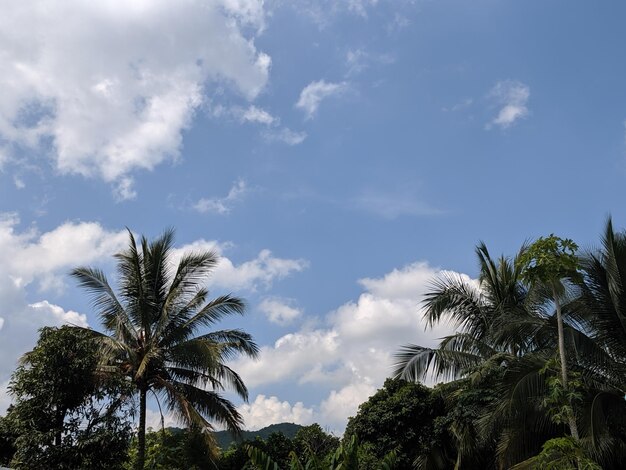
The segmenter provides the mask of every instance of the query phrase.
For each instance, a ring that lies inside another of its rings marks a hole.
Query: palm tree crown
[[[247,401],[248,391],[239,375],[224,363],[239,354],[256,357],[259,349],[249,334],[239,329],[222,330],[199,334],[199,330],[212,326],[227,315],[244,313],[245,306],[242,300],[231,295],[224,295],[208,301],[208,290],[204,286],[207,276],[218,261],[218,255],[212,251],[184,254],[175,267],[173,245],[174,232],[170,229],[151,243],[143,236],[138,247],[134,236],[129,232],[130,243],[127,249],[115,255],[119,280],[119,288],[117,294],[110,286],[104,273],[99,269],[84,267],[74,269],[71,274],[78,280],[80,286],[89,292],[104,329],[103,333],[92,333],[101,346],[103,369],[121,372],[131,380],[140,396],[140,419],[138,435],[138,455],[137,468],[143,468],[145,444],[146,395],[149,390],[159,400],[163,400],[168,410],[186,425],[194,425],[208,431],[214,429],[209,421],[216,421],[235,433],[241,430],[243,420],[233,404],[218,393],[228,387]]]

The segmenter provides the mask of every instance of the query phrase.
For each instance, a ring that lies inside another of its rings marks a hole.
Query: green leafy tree
[[[523,251],[518,261],[522,269],[522,278],[532,285],[539,285],[550,289],[556,312],[558,339],[558,347],[563,393],[566,402],[561,405],[567,407],[566,414],[571,434],[575,440],[579,440],[579,435],[576,417],[572,404],[572,398],[569,393],[567,353],[565,343],[564,325],[561,302],[565,289],[563,282],[568,279],[577,279],[581,276],[578,271],[579,265],[579,260],[576,254],[578,247],[571,239],[562,239],[552,234],[548,237],[541,237]]]
[[[523,264],[519,261],[525,248],[514,258],[502,257],[494,260],[483,243],[476,250],[480,269],[477,283],[460,275],[444,274],[434,281],[432,289],[424,297],[424,317],[429,326],[447,320],[456,328],[456,333],[444,338],[436,348],[408,345],[399,350],[396,375],[412,382],[432,375],[440,379],[466,379],[465,390],[485,388],[493,391],[493,401],[486,407],[480,421],[472,424],[458,417],[443,428],[452,434],[455,449],[434,445],[425,465],[434,468],[446,468],[450,459],[468,462],[482,459],[483,451],[497,441],[496,454],[490,465],[507,467],[537,454],[545,440],[564,434],[558,425],[552,423],[542,402],[547,390],[546,375],[540,373],[559,345],[557,328],[546,297],[537,295],[537,289],[529,289],[522,275]],[[568,332],[577,346],[594,342],[583,332],[568,324]],[[477,431],[479,441],[486,445],[474,445],[469,438],[472,429]],[[500,378],[493,382],[483,380],[493,374]]]
[[[330,457],[337,449],[340,445],[340,439],[324,431],[318,423],[303,427],[298,430],[293,440],[295,454],[298,455],[303,463],[309,458],[319,459],[322,461],[330,459]]]
[[[583,470],[602,470],[602,467],[592,460],[588,458],[583,448],[581,447],[580,442],[570,437],[562,437],[549,440],[543,445],[541,453],[535,457],[514,466],[511,470],[570,470],[574,469]]]
[[[15,451],[11,464],[13,468],[34,469],[108,469],[121,468],[130,438],[131,425],[127,420],[128,389],[119,376],[103,376],[96,373],[98,351],[88,332],[66,326],[57,329],[47,327],[40,330],[40,337],[34,349],[23,357],[20,365],[12,376],[9,387],[15,401],[4,421],[16,438],[14,442]]]
[[[497,259],[492,258],[485,245],[481,243],[476,250],[480,268],[477,283],[464,276],[446,273],[433,280],[432,288],[424,297],[424,318],[429,327],[446,320],[457,332],[443,338],[438,347],[432,348],[415,345],[403,346],[397,354],[396,376],[411,381],[432,378],[447,380],[464,379],[470,383],[469,388],[483,387],[483,377],[506,371],[497,387],[498,403],[493,403],[493,419],[479,425],[469,425],[461,419],[451,430],[452,422],[442,425],[439,433],[452,432],[450,441],[454,443],[454,448],[439,445],[435,442],[430,452],[424,456],[426,468],[448,468],[450,461],[473,459],[472,454],[478,449],[477,459],[482,453],[483,446],[467,444],[471,429],[475,427],[484,441],[492,441],[498,435],[498,459],[515,463],[538,453],[545,432],[553,432],[543,425],[545,414],[535,408],[535,385],[541,388],[539,371],[546,362],[541,356],[545,350],[554,351],[556,334],[554,327],[543,313],[543,304],[535,302],[522,280],[518,254],[514,259],[503,256]],[[529,439],[508,438],[521,433]],[[488,390],[496,387],[488,382],[485,386]]]
[[[262,447],[267,454],[282,468],[286,468],[289,464],[291,451],[294,451],[295,446],[293,441],[285,436],[282,432],[275,432],[270,434],[264,442]]]
[[[168,428],[155,431],[149,429],[146,435],[146,456],[145,467],[154,470],[206,470],[215,468],[213,461],[214,455],[213,450],[207,441],[206,437],[202,431],[196,428],[185,429],[173,428]],[[129,453],[130,457],[125,467],[129,470],[135,467],[138,453],[137,444],[137,438],[132,441]]]
[[[274,470],[361,470],[364,468],[360,459],[363,449],[359,444],[356,436],[353,436],[337,446],[334,451],[327,455],[321,455],[312,453],[310,448],[307,449],[306,455],[299,455],[295,452],[291,451],[291,461],[288,467],[282,467],[270,456],[259,447],[252,445],[246,445],[250,465],[252,463],[254,469]],[[391,452],[383,458],[377,468],[383,470],[395,470],[397,461],[395,452]]]
[[[0,417],[0,465],[6,466],[9,465],[16,451],[16,441],[19,436],[16,429],[16,424],[11,417],[12,406],[7,411],[7,416]]]
[[[248,446],[252,443],[245,441],[242,443],[233,442],[227,450],[223,452],[216,464],[219,470],[241,470],[250,468],[253,465],[249,463]]]
[[[408,382],[401,379],[386,379],[384,386],[359,407],[357,414],[349,419],[344,436],[344,442],[349,441],[353,436],[357,436],[360,443],[369,447],[379,463],[390,451],[396,451],[398,469],[411,469],[414,461],[418,456],[427,452],[434,438],[435,419],[446,414],[444,399],[441,394],[418,383]]]
[[[173,265],[173,230],[169,230],[151,243],[143,236],[138,246],[133,235],[129,232],[129,247],[116,255],[119,280],[119,287],[117,295],[100,269],[84,267],[73,270],[72,274],[83,288],[92,294],[94,306],[102,322],[104,333],[91,332],[100,349],[102,370],[122,371],[130,380],[139,396],[139,409],[138,446],[136,468],[143,470],[145,459],[146,402],[149,391],[165,402],[165,407],[187,425],[198,427],[207,433],[213,429],[210,420],[217,421],[236,434],[242,428],[242,418],[233,404],[218,392],[228,387],[245,400],[248,395],[247,388],[237,373],[224,363],[239,354],[256,357],[258,348],[249,334],[239,329],[221,330],[199,334],[203,328],[213,326],[225,316],[244,313],[244,301],[228,294],[208,301],[208,292],[204,285],[207,276],[218,262],[218,255],[212,251],[183,254],[177,265]]]

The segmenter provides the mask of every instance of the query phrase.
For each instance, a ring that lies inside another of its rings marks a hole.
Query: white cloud
[[[46,300],[27,305],[31,308],[41,312],[47,312],[61,324],[69,324],[82,327],[88,327],[87,318],[85,314],[81,314],[72,310],[66,311],[61,307],[50,303]]]
[[[87,327],[87,315],[71,310],[67,310],[46,300],[28,302],[26,287],[32,284],[38,286],[40,292],[64,288],[65,271],[75,266],[92,263],[109,257],[126,243],[127,237],[125,231],[115,232],[107,231],[96,223],[66,223],[50,231],[41,233],[34,227],[20,231],[18,217],[14,214],[0,215],[0,303],[3,307],[0,331],[0,382],[5,384],[0,390],[0,413],[9,402],[5,387],[10,375],[16,366],[18,358],[35,345],[39,328],[46,326],[59,326],[67,323]]]
[[[440,338],[452,332],[448,325],[442,325],[426,332],[419,305],[433,277],[442,273],[439,269],[432,268],[425,262],[419,262],[394,270],[379,278],[364,278],[359,281],[365,290],[356,301],[348,302],[326,315],[326,327],[312,329],[305,325],[301,330],[281,336],[273,345],[262,346],[259,361],[237,360],[233,365],[250,387],[260,389],[269,384],[290,384],[290,388],[301,386],[313,386],[326,388],[328,392],[327,398],[316,407],[316,419],[340,431],[346,423],[345,418],[354,414],[359,404],[375,391],[392,372],[393,356],[400,346],[407,343],[415,343],[427,346],[435,346]]]
[[[208,282],[208,286],[213,288],[218,287],[229,291],[248,290],[253,291],[270,288],[274,281],[283,279],[294,273],[300,272],[308,267],[308,261],[301,259],[280,258],[273,256],[270,250],[264,249],[253,259],[237,264],[223,254],[224,251],[230,249],[233,245],[229,243],[220,243],[215,241],[198,240],[192,243],[174,249],[170,261],[175,266],[184,253],[196,251],[214,251],[221,257]]]
[[[238,409],[244,419],[245,426],[246,430],[257,430],[270,424],[286,422],[304,425],[313,424],[313,409],[305,407],[302,402],[298,402],[292,405],[287,401],[281,401],[275,396],[267,397],[260,393],[251,404],[242,404]]]
[[[47,300],[28,301],[28,297],[34,295],[26,288],[30,285],[37,286],[40,293],[63,289],[65,275],[70,268],[81,265],[100,264],[128,245],[128,234],[124,231],[108,231],[99,224],[91,222],[67,222],[47,232],[40,233],[34,226],[21,230],[19,219],[16,214],[5,214],[0,216],[0,303],[3,307],[0,319],[0,384],[5,383],[16,366],[18,358],[35,344],[39,328],[46,326],[58,326],[67,323],[87,327],[87,315],[71,310],[67,310]],[[229,290],[268,288],[273,282],[305,269],[308,264],[305,260],[274,257],[269,250],[262,250],[256,258],[236,265],[228,258],[222,257],[209,283],[210,287],[220,287]],[[231,248],[231,244],[199,240],[173,251],[173,263],[187,251],[213,249],[220,254],[225,250]],[[0,387],[0,406],[9,404],[5,388]]]
[[[301,91],[299,99],[295,106],[301,109],[305,112],[307,119],[314,117],[322,100],[334,96],[338,95],[346,91],[348,87],[347,81],[338,83],[327,82],[323,80],[319,80],[310,83]]]
[[[296,272],[300,272],[308,267],[308,262],[303,259],[294,259],[278,258],[272,255],[270,250],[265,249],[260,252],[256,258],[238,265],[234,265],[230,259],[223,257],[215,270],[211,279],[210,284],[234,290],[244,289],[251,290],[256,290],[260,288],[269,288],[275,280],[283,279]]]
[[[376,6],[380,0],[348,0],[347,2],[349,11],[357,14],[363,17],[367,17],[367,11],[369,7]]]
[[[59,286],[60,277],[59,272],[78,265],[88,264],[98,259],[110,256],[126,245],[128,236],[125,231],[110,232],[104,229],[100,224],[92,222],[67,222],[48,232],[39,233],[34,227],[18,233],[19,219],[16,214],[0,214],[0,265],[17,287],[24,287],[36,279],[42,289]]]
[[[226,196],[222,198],[202,198],[193,205],[193,209],[201,213],[208,213],[224,215],[230,213],[234,204],[240,201],[248,191],[247,185],[243,179],[238,179],[233,185]]]
[[[299,132],[283,127],[284,128],[267,130],[261,135],[269,142],[281,142],[291,146],[299,145],[306,139],[307,133],[303,131]]]
[[[270,322],[280,325],[287,325],[291,323],[296,319],[302,315],[302,310],[293,306],[294,301],[291,299],[285,299],[273,297],[274,298],[267,298],[263,299],[259,306],[259,308],[267,317]]]
[[[283,2],[279,1],[274,2],[280,5],[282,4],[291,5],[295,8],[298,14],[304,14],[308,16],[321,28],[325,28],[337,17],[341,15],[357,16],[363,19],[367,19],[370,11],[380,3],[379,0],[300,0],[293,2]],[[398,0],[393,0],[390,4],[395,5],[399,4]]]
[[[246,109],[241,111],[240,117],[241,121],[246,122],[258,123],[268,125],[275,123],[278,120],[268,112],[262,109],[252,105]]]
[[[121,0],[98,2],[40,0],[33,2],[15,2],[4,5],[0,23],[0,67],[3,71],[0,82],[3,92],[0,98],[0,137],[14,146],[36,147],[44,142],[52,141],[52,154],[59,172],[99,177],[113,184],[118,198],[135,197],[130,174],[137,170],[150,170],[164,161],[178,158],[182,142],[182,133],[205,98],[205,87],[213,83],[225,84],[248,99],[256,97],[267,83],[271,59],[257,50],[248,32],[261,31],[264,26],[263,0],[166,1],[128,2]]]
[[[507,128],[514,124],[515,122],[528,116],[529,112],[527,105],[530,95],[530,90],[528,86],[518,81],[510,80],[498,82],[490,91],[489,96],[500,108],[498,114],[486,126],[487,130],[495,125],[503,129]]]
[[[347,423],[348,418],[354,415],[360,404],[364,402],[377,391],[376,387],[369,383],[364,382],[347,385],[339,390],[332,390],[328,397],[322,401],[320,408],[320,414],[326,426],[330,426],[334,429],[343,429]]]

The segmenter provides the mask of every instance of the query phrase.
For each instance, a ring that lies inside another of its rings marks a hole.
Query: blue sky
[[[250,429],[279,421],[314,422],[341,432],[349,415],[389,376],[392,353],[404,342],[432,344],[451,327],[424,332],[418,305],[432,278],[443,269],[476,276],[473,247],[483,239],[495,254],[513,254],[525,240],[554,232],[587,247],[597,242],[608,213],[619,227],[626,225],[623,201],[625,176],[626,64],[623,59],[625,5],[620,2],[513,1],[253,0],[96,2],[67,1],[6,3],[0,25],[0,287],[0,383],[4,389],[18,356],[33,346],[38,326],[67,321],[99,326],[85,296],[66,275],[73,266],[86,264],[112,269],[111,254],[125,246],[124,226],[152,238],[173,225],[180,250],[214,247],[224,256],[209,285],[214,293],[233,291],[249,301],[248,316],[224,324],[250,330],[262,347],[261,360],[234,363],[250,386],[250,403],[240,408]]]

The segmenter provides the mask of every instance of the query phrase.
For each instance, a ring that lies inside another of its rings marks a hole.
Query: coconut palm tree
[[[482,242],[476,249],[480,267],[478,283],[460,275],[445,273],[432,282],[432,290],[424,297],[424,318],[428,328],[442,321],[448,321],[458,331],[452,335],[445,337],[437,348],[427,348],[416,345],[406,345],[398,352],[395,374],[406,380],[422,380],[432,373],[436,379],[450,380],[463,377],[493,355],[504,353],[517,357],[533,346],[529,339],[543,324],[532,309],[532,303],[527,302],[528,292],[520,280],[519,263],[506,257],[493,261],[486,246]]]
[[[146,397],[150,391],[159,402],[164,401],[167,409],[186,425],[197,426],[208,433],[213,428],[209,421],[216,421],[235,433],[241,430],[243,420],[233,404],[219,393],[226,388],[234,390],[241,398],[247,400],[247,388],[238,374],[224,363],[240,354],[255,358],[259,349],[249,334],[239,329],[234,329],[205,332],[201,331],[214,325],[225,316],[244,313],[244,301],[231,295],[225,295],[209,300],[205,286],[206,277],[218,262],[218,255],[212,251],[183,254],[176,266],[173,246],[174,232],[171,228],[153,242],[142,237],[138,246],[133,235],[129,230],[129,247],[116,255],[119,288],[116,294],[102,270],[88,267],[75,268],[71,274],[91,295],[94,307],[102,322],[103,332],[92,332],[94,339],[100,345],[102,369],[112,372],[122,372],[133,385],[139,397],[138,454],[135,467],[143,470],[145,459]]]
[[[559,375],[559,368],[553,365],[559,347],[559,337],[563,338],[569,366],[580,384],[577,412],[582,438],[580,443],[590,455],[610,468],[615,468],[611,462],[619,462],[626,440],[621,431],[624,417],[626,337],[626,234],[617,235],[608,227],[603,250],[590,253],[581,262],[583,273],[562,297],[562,335],[559,335],[559,323],[554,307],[554,291],[540,284],[530,287],[523,282],[523,266],[519,258],[492,260],[483,243],[477,249],[480,266],[478,283],[462,277],[446,274],[434,282],[432,291],[425,296],[425,318],[428,326],[447,319],[456,326],[458,332],[443,339],[438,348],[426,348],[414,345],[404,346],[397,355],[396,374],[408,380],[417,380],[429,377],[446,380],[464,378],[467,387],[479,388],[490,370],[501,369],[501,376],[496,385],[497,399],[475,426],[485,438],[496,435],[498,465],[506,468],[529,457],[538,451],[545,440],[566,434],[565,423],[556,421],[545,399],[550,392],[550,380]]]

